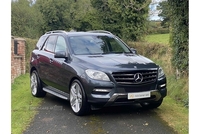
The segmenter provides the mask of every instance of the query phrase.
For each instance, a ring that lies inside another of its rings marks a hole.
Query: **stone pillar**
[[[21,38],[17,38],[11,37],[11,81],[13,82],[15,78],[21,75],[21,74],[25,74],[26,69],[25,58],[25,40]],[[13,50],[17,49],[17,51],[16,52]],[[15,44],[16,42],[16,46]],[[18,48],[15,48],[16,47]]]

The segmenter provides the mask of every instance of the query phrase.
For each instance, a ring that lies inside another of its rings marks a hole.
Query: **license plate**
[[[136,93],[128,93],[128,99],[136,99],[145,98],[149,98],[150,96],[150,92],[140,92]]]

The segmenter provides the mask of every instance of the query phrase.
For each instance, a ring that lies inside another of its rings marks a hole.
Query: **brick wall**
[[[11,37],[11,81],[13,82],[15,78],[21,75],[21,74],[25,74],[26,69],[25,66],[25,40],[21,38],[17,38]],[[18,43],[17,44],[16,46],[14,42]],[[17,48],[14,47],[17,46]],[[16,49],[17,51],[14,50]]]

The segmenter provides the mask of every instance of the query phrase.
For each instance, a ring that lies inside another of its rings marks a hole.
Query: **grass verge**
[[[176,101],[172,99],[168,96],[166,97],[165,97],[163,102],[161,106],[158,108],[154,110],[165,122],[179,134],[188,134],[189,132],[189,117],[188,115],[189,109],[188,109],[184,107],[179,103],[176,103]]]
[[[22,75],[15,79],[11,86],[11,133],[14,134],[18,134],[23,133],[23,132],[28,126],[31,121],[34,117],[37,112],[36,110],[31,109],[31,107],[35,107],[39,106],[42,101],[42,99],[40,98],[36,98],[32,97],[30,90],[30,81],[29,74],[24,74],[26,75]]]

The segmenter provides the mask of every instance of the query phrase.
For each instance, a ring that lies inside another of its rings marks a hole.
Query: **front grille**
[[[147,84],[155,82],[157,78],[157,70],[135,70],[137,71],[125,72],[116,72],[112,73],[113,76],[115,80],[118,84],[129,85],[134,85]]]

